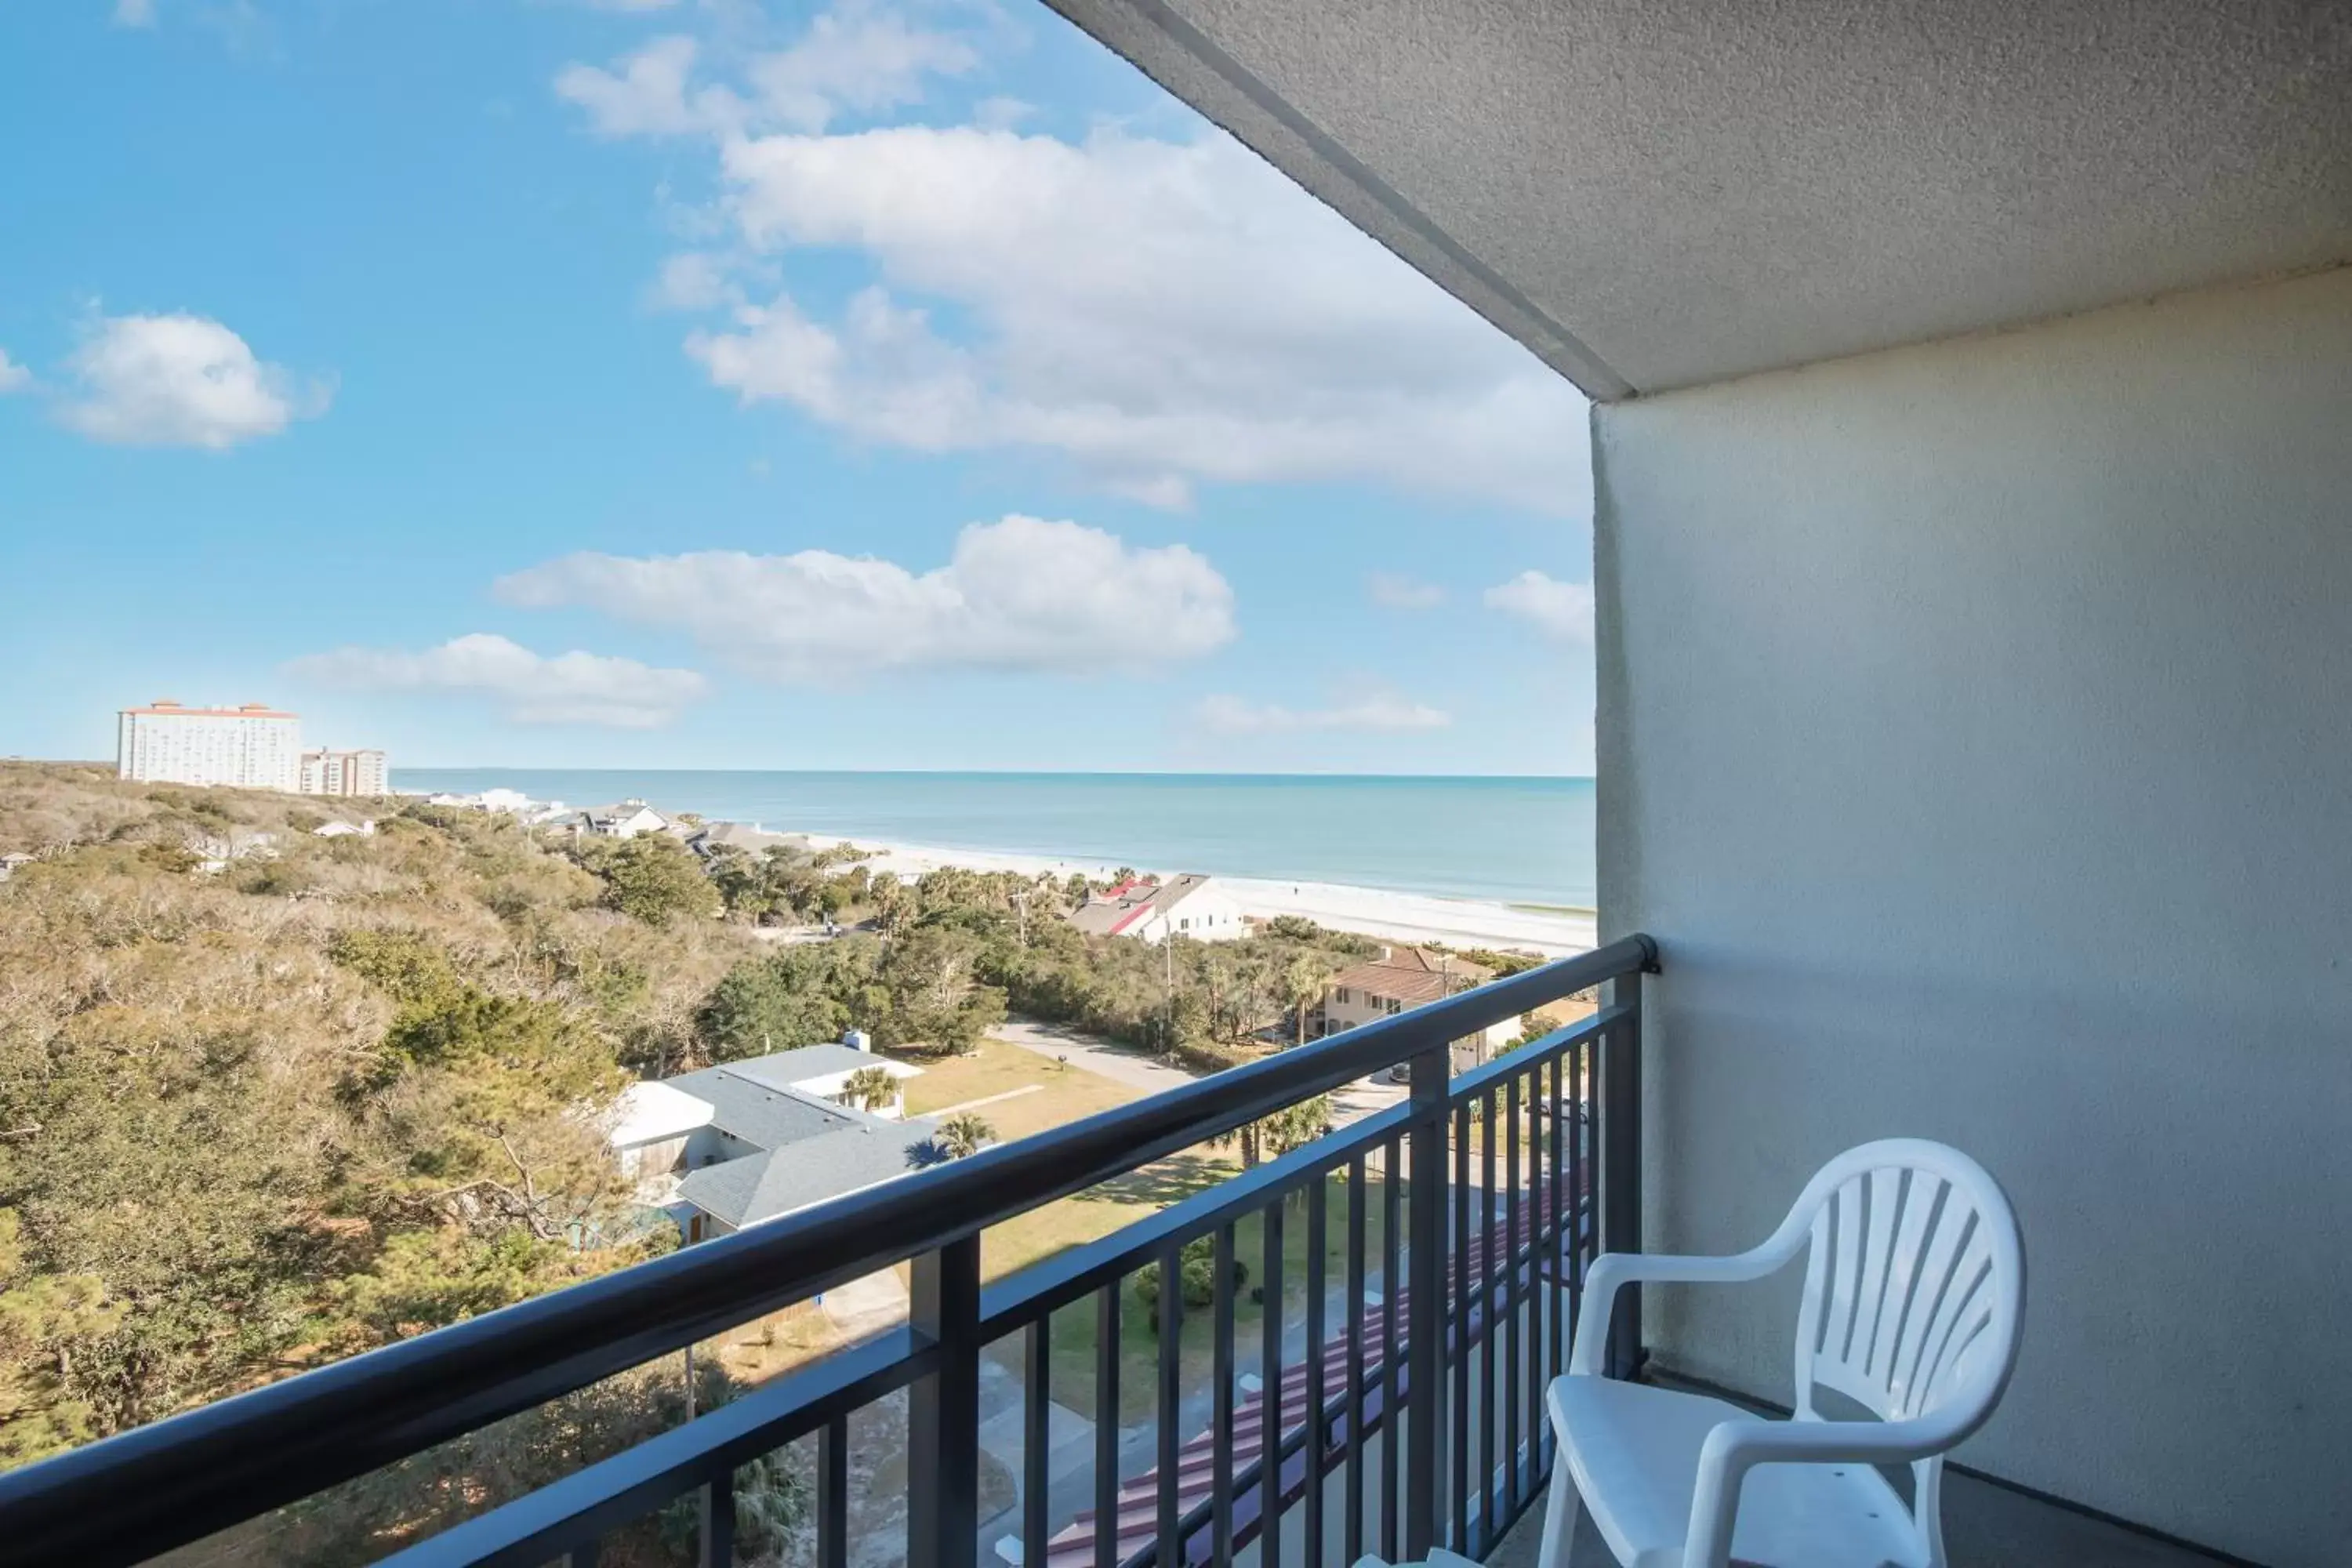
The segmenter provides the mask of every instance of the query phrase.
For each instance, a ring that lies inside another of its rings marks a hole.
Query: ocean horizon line
[[[637,798],[666,813],[688,812],[817,837],[1117,867],[1120,865],[1423,894],[1505,904],[1588,910],[1597,903],[1594,845],[1597,793],[1593,779],[1567,775],[1136,773],[982,770],[398,768],[390,780],[397,790],[470,794],[498,786],[575,806]]]
[[[1595,774],[1483,773],[1373,773],[1330,771],[1247,771],[1164,769],[872,768],[719,767],[425,763],[399,764],[389,771],[395,777],[404,773],[488,773],[643,775],[664,774],[723,774],[829,777],[854,776],[1115,779],[1119,778],[1163,778],[1262,781],[1393,781],[1421,783],[1597,783]]]

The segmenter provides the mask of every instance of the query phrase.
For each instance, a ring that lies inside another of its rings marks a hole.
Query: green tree
[[[876,979],[875,948],[870,939],[848,938],[838,942],[782,946],[763,957],[738,964],[718,983],[697,1014],[696,1029],[714,1061],[727,1061],[834,1039],[853,1025],[872,1026],[887,1005]]]
[[[966,1111],[949,1117],[940,1124],[934,1141],[946,1154],[954,1159],[966,1158],[996,1141],[998,1132],[992,1124],[976,1112]]]
[[[29,1269],[20,1239],[21,1219],[14,1211],[0,1210],[0,1467],[26,1463],[87,1440],[94,1434],[94,1412],[87,1402],[71,1396],[66,1376],[75,1342],[113,1329],[122,1317],[121,1304],[107,1300],[103,1279],[92,1274],[37,1274]]]
[[[719,912],[720,897],[691,851],[667,834],[641,834],[623,841],[594,866],[606,882],[605,903],[618,911],[651,925],[667,925],[680,918],[707,918]]]
[[[1306,1044],[1307,1014],[1321,1000],[1335,973],[1328,962],[1313,952],[1299,952],[1283,966],[1276,980],[1277,993],[1286,1007],[1295,1011],[1297,1044]]]
[[[850,1073],[845,1081],[838,1097],[843,1102],[871,1112],[884,1110],[897,1103],[900,1092],[896,1077],[885,1067],[877,1065],[858,1068]]]
[[[961,1054],[975,1049],[980,1039],[1006,1017],[1006,994],[997,987],[980,984],[975,973],[984,945],[969,932],[921,925],[892,943],[879,971],[887,999],[887,1012],[882,1033],[887,1043],[910,1045],[945,1053]]]

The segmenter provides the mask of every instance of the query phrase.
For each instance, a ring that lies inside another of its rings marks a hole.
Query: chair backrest
[[[1831,1387],[1887,1420],[1939,1415],[1956,1422],[1956,1438],[1974,1429],[1998,1403],[2015,1364],[2023,1304],[2024,1258],[2015,1215],[2002,1189],[1977,1162],[1940,1142],[1893,1138],[1860,1146],[1832,1160],[1810,1183],[1790,1215],[1790,1224],[1811,1222],[1810,1253],[1798,1329],[1795,1368],[1799,1415],[1812,1418],[1815,1388]]]

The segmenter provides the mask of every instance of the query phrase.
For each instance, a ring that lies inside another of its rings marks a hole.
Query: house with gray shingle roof
[[[902,1099],[871,1110],[841,1098],[852,1072],[878,1066],[902,1083],[922,1070],[845,1044],[827,1044],[772,1053],[632,1086],[623,1098],[609,1136],[623,1171],[637,1179],[644,1200],[668,1211],[689,1243],[745,1227],[916,1171],[941,1157],[935,1145],[936,1120],[904,1117]]]

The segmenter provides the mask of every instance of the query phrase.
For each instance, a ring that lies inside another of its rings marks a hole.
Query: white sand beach
[[[1590,911],[1543,911],[1506,904],[1334,884],[1220,876],[1215,879],[1251,916],[1299,915],[1328,928],[1402,942],[1519,949],[1559,957],[1597,946],[1597,917]],[[1106,877],[1117,867],[1082,859],[931,847],[852,838],[857,847],[872,852],[871,868],[910,878],[949,865],[986,871]],[[1182,868],[1137,868],[1168,874]]]

